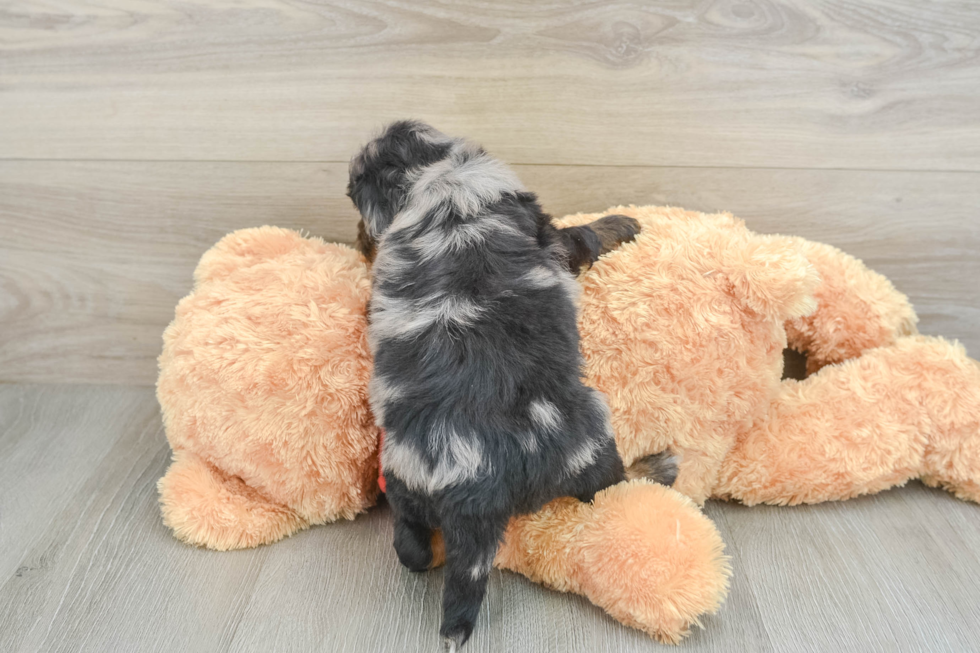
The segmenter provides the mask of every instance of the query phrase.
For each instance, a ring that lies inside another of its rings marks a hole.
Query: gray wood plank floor
[[[176,542],[160,521],[154,484],[166,468],[169,454],[151,387],[0,384],[0,651],[202,651],[436,651],[442,572],[414,575],[400,569],[390,547],[390,512],[382,505],[355,520],[310,529],[275,545],[241,552],[213,553]],[[677,651],[976,651],[980,634],[980,506],[960,502],[945,493],[913,484],[872,497],[808,507],[753,507],[709,501],[705,511],[718,524],[733,560],[734,578],[728,603]],[[629,652],[667,649],[639,633],[619,625],[582,598],[548,591],[513,574],[494,572],[477,631],[467,651],[548,651]]]

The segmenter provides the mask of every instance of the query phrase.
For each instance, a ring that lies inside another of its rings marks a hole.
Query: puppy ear
[[[387,225],[384,223],[388,205],[387,199],[383,193],[380,184],[379,171],[368,167],[364,159],[369,146],[362,153],[352,159],[350,163],[347,194],[361,215],[367,237],[373,240],[377,238]]]
[[[355,248],[366,258],[368,262],[373,262],[376,254],[376,240],[368,235],[363,218],[358,221],[357,236],[355,244]]]

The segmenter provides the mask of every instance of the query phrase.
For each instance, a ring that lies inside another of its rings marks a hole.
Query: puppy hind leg
[[[446,550],[446,568],[443,598],[443,621],[440,630],[447,651],[458,651],[471,635],[484,597],[490,571],[507,522],[506,517],[478,516],[457,516],[444,519],[442,524]]]
[[[394,514],[394,535],[393,544],[401,564],[410,570],[416,572],[424,571],[432,567],[433,555],[431,543],[432,530],[425,516],[423,506],[417,497],[413,497],[397,478],[392,477],[388,481],[387,497]]]
[[[414,572],[425,571],[431,567],[433,559],[433,553],[431,543],[432,530],[425,523],[410,520],[403,515],[396,515],[394,529],[394,547],[402,565]]]

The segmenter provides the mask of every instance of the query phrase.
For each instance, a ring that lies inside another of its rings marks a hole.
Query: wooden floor
[[[213,653],[223,651],[436,652],[442,572],[414,575],[400,567],[391,548],[392,526],[387,507],[377,507],[354,521],[315,527],[274,545],[242,552],[216,553],[179,544],[160,522],[155,485],[170,459],[152,389],[105,386],[0,384],[0,651],[183,652]],[[730,598],[677,651],[976,651],[980,637],[980,508],[916,484],[872,497],[808,507],[755,507],[709,502],[705,511],[717,524],[733,559],[734,577]],[[469,652],[617,652],[668,650],[640,633],[619,625],[583,598],[551,592],[510,573],[495,571]]]
[[[673,0],[669,2],[372,0],[13,0],[0,6],[0,651],[434,651],[441,575],[412,576],[399,569],[389,548],[391,521],[383,506],[353,522],[312,529],[271,547],[220,555],[179,545],[161,525],[154,489],[169,456],[152,390],[161,335],[200,255],[228,230],[263,224],[297,228],[344,243],[353,240],[355,215],[345,192],[347,159],[385,120],[420,117],[451,133],[472,136],[509,163],[552,212],[598,211],[615,204],[654,203],[736,213],[757,231],[796,234],[837,245],[889,276],[917,307],[922,332],[960,339],[976,358],[980,354],[980,5],[970,0]],[[980,649],[980,508],[915,485],[866,499],[795,509],[707,504],[733,556],[734,582],[728,603],[682,646],[684,651],[963,651]],[[661,648],[579,598],[552,593],[513,575],[496,573],[470,651],[629,651]]]

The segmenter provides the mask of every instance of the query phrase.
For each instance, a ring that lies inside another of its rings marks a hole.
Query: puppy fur
[[[556,497],[568,495],[589,502],[597,491],[625,479],[624,467],[615,447],[606,401],[600,393],[584,385],[576,319],[577,283],[568,269],[591,264],[604,245],[593,229],[559,230],[507,167],[470,141],[448,137],[424,123],[405,121],[390,125],[351,161],[348,193],[362,216],[360,247],[374,257],[369,340],[375,360],[369,395],[376,420],[386,431],[382,456],[388,499],[395,517],[394,546],[402,564],[419,572],[431,566],[431,529],[442,528],[446,547],[446,570],[441,633],[450,651],[463,645],[472,632],[499,542],[511,516],[535,511]],[[606,243],[632,238],[628,225],[610,220]]]

